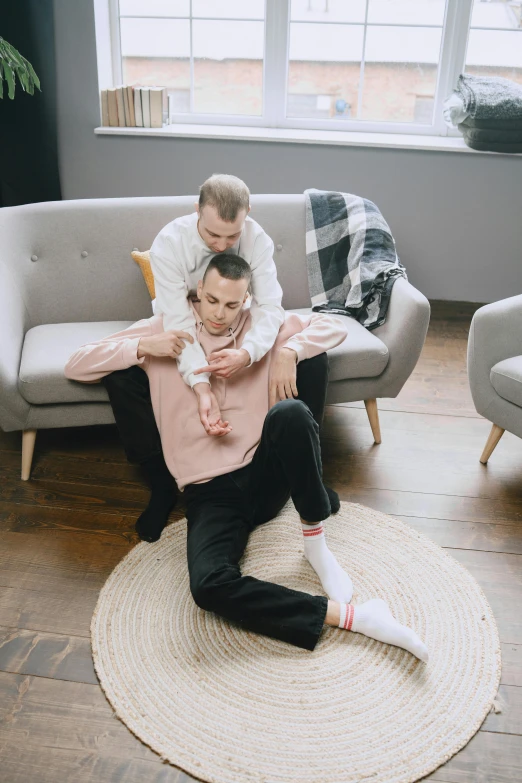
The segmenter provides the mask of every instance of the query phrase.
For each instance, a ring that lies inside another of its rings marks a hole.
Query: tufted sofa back
[[[162,227],[175,218],[193,211],[196,196],[178,197],[98,199],[40,203],[0,209],[0,272],[10,277],[11,287],[25,304],[25,329],[44,324],[89,321],[134,320],[150,316],[150,300],[139,270],[130,257],[131,249],[147,250]],[[261,224],[275,244],[274,257],[284,295],[283,306],[288,309],[310,306],[305,260],[305,216],[304,195],[253,195],[251,217]]]

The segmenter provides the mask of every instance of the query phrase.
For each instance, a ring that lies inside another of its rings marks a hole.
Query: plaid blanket
[[[369,330],[373,329],[385,322],[393,284],[398,277],[408,277],[397,255],[393,237],[387,223],[374,203],[366,199],[347,193],[309,189],[305,191],[306,207],[306,246],[308,281],[313,311],[336,313],[353,317]]]

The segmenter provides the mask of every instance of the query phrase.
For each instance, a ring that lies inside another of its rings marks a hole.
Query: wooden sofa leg
[[[374,438],[376,444],[381,444],[381,437],[379,419],[377,403],[376,399],[369,399],[364,401],[367,413]]]
[[[22,438],[22,462],[21,479],[25,481],[29,479],[30,475],[37,430],[35,429],[23,431]]]
[[[493,424],[485,446],[482,454],[479,461],[483,464],[486,464],[489,458],[496,447],[498,443],[505,431],[505,430],[495,424]]]

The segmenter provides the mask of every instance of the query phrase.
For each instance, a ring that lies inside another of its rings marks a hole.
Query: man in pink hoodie
[[[341,319],[322,314],[303,316],[287,313],[273,348],[259,361],[232,374],[221,364],[220,351],[239,348],[250,327],[250,312],[246,304],[251,267],[238,256],[222,254],[212,259],[198,288],[198,301],[192,303],[196,325],[196,337],[210,363],[196,372],[204,376],[197,398],[207,396],[208,423],[216,435],[210,439],[201,425],[196,396],[184,382],[172,357],[172,334],[163,331],[163,316],[154,316],[94,344],[82,346],[68,361],[64,372],[69,379],[94,383],[109,373],[140,364],[149,377],[151,398],[166,463],[185,495],[187,522],[187,554],[191,593],[197,605],[250,629],[313,651],[325,623],[361,633],[404,648],[427,661],[427,648],[412,630],[396,622],[383,600],[373,599],[355,607],[350,603],[353,591],[352,582],[326,544],[323,524],[331,512],[331,501],[323,483],[318,423],[303,399],[296,399],[297,365],[340,344],[347,334]],[[328,597],[297,591],[241,574],[239,563],[252,530],[276,516],[290,496],[301,518],[305,557],[316,572]],[[270,406],[269,383],[275,376],[282,400]]]

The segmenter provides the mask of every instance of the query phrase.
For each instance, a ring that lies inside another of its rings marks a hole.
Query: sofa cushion
[[[53,324],[34,327],[27,332],[24,342],[19,375],[19,391],[26,401],[32,404],[40,404],[109,401],[104,386],[98,383],[88,384],[72,381],[64,377],[64,367],[72,353],[83,344],[94,342],[128,327],[133,322],[127,321],[93,322]],[[353,319],[332,314],[331,318],[339,318],[348,329],[347,340],[329,352],[330,366],[330,382],[352,378],[379,376],[388,363],[388,349],[384,343]],[[311,308],[291,310],[291,312],[310,314]]]
[[[502,398],[519,406],[522,407],[522,356],[517,356],[503,360],[498,363],[491,369],[490,376],[491,383],[497,392]]]
[[[356,378],[375,377],[381,374],[387,366],[389,355],[387,346],[376,336],[352,318],[340,315],[331,314],[330,317],[340,320],[347,329],[347,337],[340,345],[328,352],[330,369],[329,374],[330,382]],[[303,308],[289,311],[302,314],[311,314],[311,308]]]
[[[109,401],[105,387],[98,383],[88,384],[72,381],[64,377],[64,367],[72,353],[83,344],[94,342],[124,329],[131,325],[132,321],[107,321],[101,322],[67,323],[43,325],[32,328],[26,333],[22,353],[19,375],[19,391],[27,402],[37,404]]]

